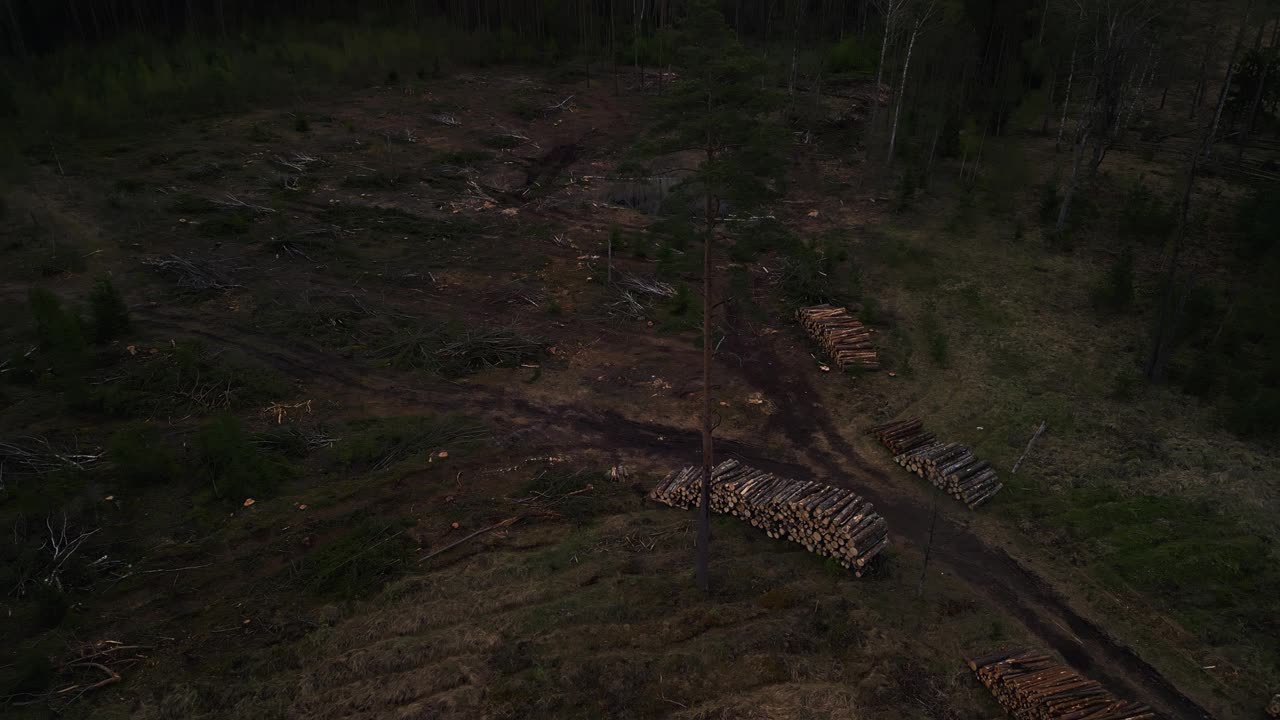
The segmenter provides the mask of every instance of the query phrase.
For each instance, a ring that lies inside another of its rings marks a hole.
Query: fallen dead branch
[[[0,442],[0,489],[4,488],[4,479],[7,474],[26,475],[42,475],[66,469],[87,470],[100,462],[105,454],[100,448],[81,449],[77,443],[69,447],[61,447],[42,437],[25,437],[14,441]]]
[[[635,319],[643,319],[647,313],[649,306],[644,303],[629,290],[623,290],[620,294],[619,300],[609,305],[617,310],[619,314]]]
[[[408,338],[380,349],[376,354],[390,359],[398,365],[433,371],[448,377],[464,375],[495,367],[516,367],[539,359],[546,345],[541,341],[525,336],[514,330],[502,328],[467,329],[458,337],[435,331]]]
[[[625,289],[652,296],[666,298],[674,297],[677,293],[677,289],[672,284],[653,279],[648,279],[633,275],[624,275],[616,284]]]
[[[1042,422],[1030,439],[1022,454],[1011,470],[1011,474],[1015,474],[1022,462],[1030,451],[1033,444],[1045,430],[1047,425],[1047,420],[1042,420]]]
[[[280,155],[273,155],[270,159],[271,162],[284,169],[291,170],[299,174],[305,173],[310,166],[320,162],[319,158],[299,153],[294,153],[288,159]]]
[[[295,414],[310,414],[312,411],[312,400],[305,400],[291,404],[285,404],[277,402],[272,403],[262,410],[263,414],[269,417],[274,417],[276,424],[278,425],[282,424],[285,418],[289,416],[291,411]]]
[[[283,427],[277,432],[263,434],[253,440],[254,444],[260,447],[279,450],[300,445],[309,450],[331,447],[342,439],[318,428],[309,428],[296,425],[289,425]]]
[[[427,115],[428,119],[439,124],[449,126],[460,126],[462,123],[454,115],[446,113],[436,113],[438,114]]]
[[[257,213],[266,214],[276,214],[275,209],[246,202],[237,198],[229,193],[226,193],[223,200],[210,200],[214,204],[229,209],[247,209]]]
[[[575,95],[570,95],[558,103],[552,104],[544,109],[544,114],[551,114],[559,111],[565,109],[567,103],[571,102],[574,99]]]
[[[127,644],[114,640],[103,640],[93,643],[85,643],[73,648],[69,657],[54,665],[59,676],[71,676],[75,682],[38,694],[27,693],[0,699],[16,706],[28,706],[46,704],[53,710],[60,713],[88,694],[123,681],[122,671],[143,661],[148,657],[140,652],[153,649],[149,646]]]
[[[183,287],[199,290],[207,290],[228,291],[242,286],[234,281],[211,261],[183,258],[175,255],[147,258],[140,261],[145,265],[154,268],[158,271],[175,279],[179,287]]]
[[[490,532],[497,529],[510,526],[522,519],[522,516],[515,516],[473,532],[459,539],[433,551],[419,558],[419,563],[423,562],[479,536]]]
[[[68,534],[68,518],[64,511],[60,525],[56,526],[47,516],[45,522],[49,535],[39,549],[49,551],[51,565],[42,572],[44,584],[62,590],[61,574],[66,563],[83,545],[85,541],[101,530],[100,528],[76,534]]]
[[[191,405],[205,410],[224,409],[230,408],[235,392],[232,379],[212,381],[204,381],[198,368],[189,385],[185,383],[180,375],[175,384],[176,388],[173,395],[186,401]]]

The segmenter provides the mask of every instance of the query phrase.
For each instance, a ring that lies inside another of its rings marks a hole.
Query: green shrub
[[[946,367],[949,357],[949,339],[932,303],[926,306],[925,314],[922,320],[922,327],[925,337],[930,357],[938,367]]]
[[[66,594],[56,587],[43,583],[38,583],[31,597],[36,604],[36,615],[35,620],[38,626],[43,629],[53,629],[59,627],[70,613],[71,603]]]
[[[844,305],[860,296],[860,284],[857,270],[848,261],[847,251],[838,242],[828,241],[809,247],[798,244],[785,253],[781,270],[778,276],[778,286],[785,300],[792,305],[810,305],[824,303]]]
[[[103,277],[98,279],[90,295],[93,334],[96,342],[105,343],[120,336],[131,328],[130,314],[122,296],[108,277]]]
[[[89,409],[118,417],[147,417],[159,414],[182,413],[206,414],[210,412],[232,410],[289,397],[295,390],[285,379],[268,368],[233,356],[225,351],[211,353],[198,341],[179,340],[171,346],[158,348],[156,353],[141,354],[126,361],[112,380],[96,386]]]
[[[630,242],[632,258],[642,260],[647,258],[651,249],[651,244],[647,237],[643,235],[634,237],[634,241]]]
[[[199,475],[210,483],[216,497],[237,500],[269,494],[290,474],[290,468],[261,454],[245,434],[239,421],[232,415],[222,415],[205,423],[197,433],[194,442],[196,471]]]
[[[543,116],[543,107],[537,104],[530,99],[521,97],[515,99],[510,102],[507,109],[512,114],[524,121],[532,121]]]
[[[510,368],[538,361],[543,355],[547,344],[539,339],[529,337],[509,328],[459,328],[446,326],[431,329],[421,334],[411,336],[379,349],[378,354],[386,358],[396,367],[428,370],[450,378],[461,377],[492,368]]]
[[[84,336],[80,319],[73,313],[63,307],[61,301],[55,293],[43,288],[33,288],[29,293],[29,308],[35,323],[37,346],[40,352],[37,361],[43,366],[34,368],[36,374],[52,373],[57,379],[69,382],[79,382],[91,363],[90,350]]]
[[[481,142],[484,146],[495,149],[508,149],[516,147],[520,144],[520,139],[508,134],[501,134],[485,137]]]
[[[108,456],[114,464],[116,474],[125,484],[156,485],[163,484],[180,477],[180,465],[177,458],[165,444],[155,428],[145,424],[138,424],[119,431],[112,437],[108,447]]]
[[[1126,195],[1120,214],[1119,229],[1123,237],[1147,241],[1165,240],[1173,231],[1177,221],[1172,207],[1157,198],[1140,177],[1137,182]]]
[[[83,272],[87,265],[84,252],[79,244],[67,239],[52,241],[48,253],[42,260],[40,264],[40,271],[43,276],[50,276],[65,273]]]
[[[1238,402],[1228,413],[1228,427],[1234,432],[1242,436],[1259,438],[1274,437],[1280,433],[1280,390],[1273,388],[1261,388],[1253,396]]]
[[[1038,208],[1040,222],[1043,227],[1055,227],[1061,207],[1062,198],[1059,193],[1059,179],[1055,176],[1041,185]]]
[[[878,56],[874,43],[860,40],[858,36],[850,34],[843,40],[829,49],[826,56],[826,65],[831,73],[872,73],[878,64]]]
[[[692,294],[688,283],[682,283],[677,286],[676,293],[665,302],[665,310],[670,315],[678,317],[684,317],[688,315],[693,303]]]
[[[1241,242],[1239,254],[1246,259],[1254,260],[1264,257],[1275,247],[1280,236],[1280,188],[1258,189],[1252,196],[1241,205],[1238,220]]]
[[[897,187],[896,208],[897,212],[904,212],[910,208],[913,201],[914,201],[917,188],[917,178],[916,173],[911,170],[907,170],[902,175]]]
[[[1126,247],[1116,259],[1099,285],[1094,290],[1092,298],[1095,308],[1102,312],[1117,313],[1129,307],[1134,300],[1134,255],[1131,247]]]
[[[403,526],[388,522],[366,519],[361,521],[345,536],[322,547],[301,561],[298,569],[300,580],[307,591],[323,597],[349,601],[366,597],[376,592],[408,567],[414,551],[415,545]]]
[[[7,699],[18,699],[14,697],[41,693],[51,685],[55,675],[53,664],[46,655],[29,648],[19,654],[16,660],[4,673],[4,683],[0,686],[0,690]]]
[[[582,472],[547,472],[526,483],[522,490],[522,495],[537,497],[540,502],[549,502],[557,512],[576,525],[586,525],[602,515],[620,512],[634,507],[635,496],[622,484],[607,481],[601,477]]]
[[[406,459],[415,458],[425,462],[425,453],[445,451],[455,454],[461,449],[473,446],[488,437],[488,430],[479,422],[461,415],[433,415],[429,416],[381,418],[353,422],[329,452],[329,463],[345,468],[380,471]]]
[[[733,244],[728,251],[731,259],[737,262],[750,262],[763,253],[774,252],[793,252],[799,245],[799,239],[780,222],[772,219],[765,219],[758,222],[745,224],[735,235]]]
[[[445,153],[439,157],[440,162],[446,165],[454,165],[464,167],[473,167],[492,158],[492,154],[488,152],[480,150],[457,150]]]

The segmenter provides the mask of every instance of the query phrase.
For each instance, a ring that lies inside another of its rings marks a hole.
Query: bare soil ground
[[[80,638],[145,639],[148,659],[124,679],[69,711],[97,717],[974,717],[1000,714],[963,670],[962,654],[1012,642],[1045,645],[1122,696],[1148,702],[1171,717],[1246,717],[1253,691],[1213,690],[1215,681],[1161,672],[1194,638],[1134,649],[1123,611],[1093,597],[1085,568],[1061,568],[996,513],[974,515],[935,497],[891,463],[859,432],[893,413],[938,411],[943,428],[969,421],[935,405],[948,386],[940,369],[903,370],[902,320],[914,313],[911,297],[887,292],[880,325],[896,376],[854,377],[823,373],[775,292],[776,259],[722,264],[723,278],[738,272],[754,311],[735,301],[721,314],[717,352],[718,452],[782,473],[854,486],[869,496],[889,521],[893,546],[877,576],[860,583],[726,521],[716,523],[714,599],[696,597],[688,577],[693,518],[645,505],[639,494],[669,468],[698,461],[696,312],[657,305],[640,320],[616,312],[617,292],[604,283],[606,240],[615,227],[627,238],[613,271],[651,277],[659,264],[680,284],[698,277],[682,250],[647,232],[650,217],[608,203],[609,182],[640,130],[647,94],[494,71],[444,79],[420,96],[382,89],[281,109],[186,124],[164,137],[86,148],[37,173],[19,203],[76,228],[92,271],[111,271],[134,307],[135,335],[110,347],[129,364],[188,338],[289,381],[282,404],[311,403],[280,420],[259,406],[241,411],[255,423],[349,428],[364,421],[456,413],[482,422],[491,438],[473,449],[419,448],[387,469],[345,469],[307,459],[303,478],[249,507],[205,514],[198,534],[184,531],[182,514],[168,518],[174,544],[138,562],[156,574],[126,581],[102,602],[88,601]],[[791,194],[774,212],[783,223],[808,235],[854,231],[853,250],[875,258],[906,223],[929,233],[930,217],[893,216],[881,191],[838,158],[798,145]],[[395,347],[440,326],[513,329],[546,340],[544,359],[451,379],[398,364]],[[401,578],[375,595],[328,601],[296,590],[310,560],[341,544],[359,522],[377,525],[338,566],[354,574],[393,537],[413,550],[387,576]],[[192,293],[139,261],[172,255],[196,259],[227,277],[226,291]],[[19,246],[4,280],[3,295],[17,307],[44,251]],[[525,518],[418,565],[412,558],[500,519]],[[84,295],[94,275],[72,271],[46,281],[66,296]],[[36,399],[18,395],[3,416],[7,428],[35,413]],[[181,436],[197,418],[156,413],[150,420]],[[868,264],[862,283],[890,284],[891,264]],[[609,484],[599,473],[621,463],[634,483]],[[895,282],[929,284],[911,264]]]

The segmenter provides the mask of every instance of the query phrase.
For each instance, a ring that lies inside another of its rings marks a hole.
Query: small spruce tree
[[[109,342],[129,330],[131,326],[129,311],[122,296],[108,277],[102,277],[96,283],[90,296],[94,340],[99,343]]]

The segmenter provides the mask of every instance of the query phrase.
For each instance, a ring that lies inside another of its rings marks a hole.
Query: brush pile
[[[866,564],[887,546],[887,524],[870,503],[853,491],[812,481],[798,481],[751,468],[731,459],[713,468],[710,507],[715,512],[733,515],[765,531],[769,537],[790,540],[817,554],[833,558],[860,577],[866,570]],[[702,467],[692,466],[671,473],[651,491],[650,498],[673,507],[684,508],[697,507],[700,499]]]
[[[797,318],[810,334],[824,349],[832,360],[842,371],[850,367],[855,367],[867,370],[878,370],[880,366],[879,358],[871,342],[871,330],[851,315],[847,308],[823,305],[802,308],[797,311]]]
[[[924,478],[973,509],[991,499],[1003,487],[991,463],[978,459],[968,447],[958,443],[945,443],[937,440],[933,434],[926,432],[917,417],[870,427],[866,432],[877,437],[883,445],[893,453],[895,462]]]
[[[1095,681],[1085,678],[1066,666],[1061,665],[1044,652],[1016,649],[967,660],[969,666],[1011,716],[1019,720],[1149,720],[1161,717],[1146,705],[1118,699]]]

